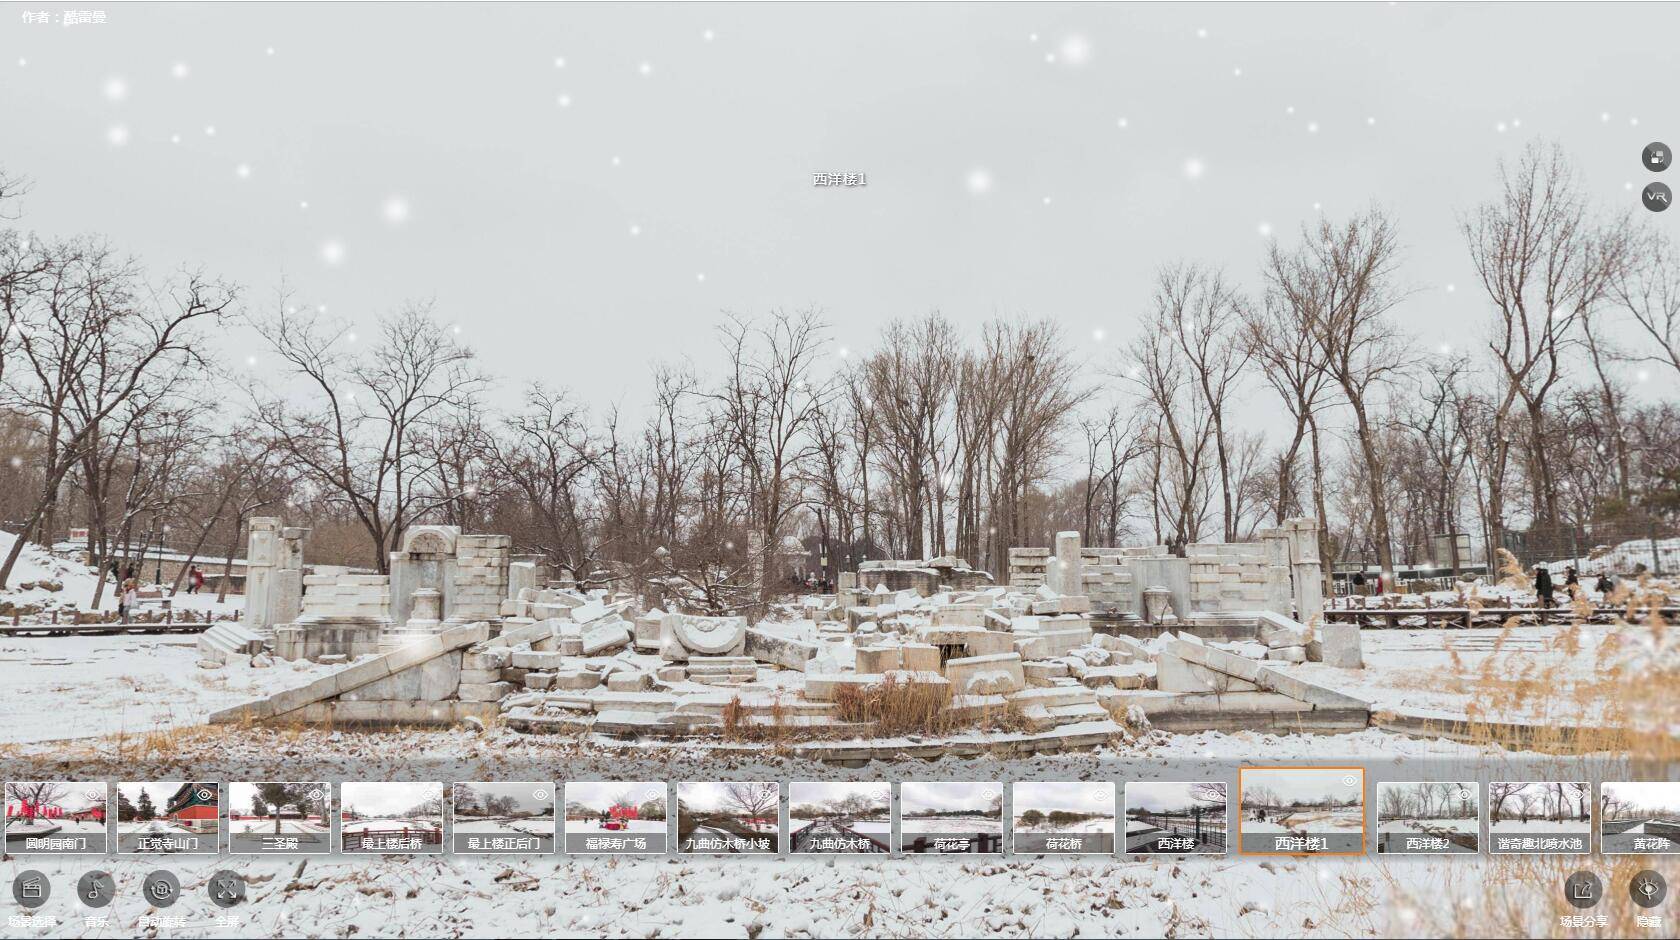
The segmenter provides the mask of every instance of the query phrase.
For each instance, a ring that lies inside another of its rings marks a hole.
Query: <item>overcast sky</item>
[[[1486,310],[1456,226],[1457,213],[1494,194],[1496,163],[1536,137],[1560,140],[1577,159],[1595,200],[1639,213],[1640,149],[1654,139],[1678,142],[1672,62],[1680,8],[1670,4],[728,4],[241,4],[111,5],[104,25],[25,24],[20,14],[41,5],[7,3],[0,19],[0,96],[6,169],[33,179],[24,224],[45,233],[102,232],[161,271],[189,264],[240,282],[250,307],[268,309],[283,277],[300,304],[321,305],[370,336],[376,316],[424,298],[479,351],[505,403],[529,380],[569,385],[597,404],[643,402],[651,362],[692,356],[703,370],[716,364],[718,313],[821,306],[836,325],[835,349],[865,350],[884,321],[937,308],[971,328],[1000,313],[1055,317],[1099,359],[1135,332],[1156,266],[1181,257],[1208,260],[1251,287],[1268,233],[1287,236],[1321,212],[1343,217],[1375,200],[1392,210],[1407,248],[1402,277],[1416,291],[1397,314],[1427,349],[1476,341]],[[270,365],[244,329],[219,337],[223,362],[261,374]],[[867,187],[814,187],[817,172],[865,173]]]
[[[984,812],[989,810],[992,802],[1002,791],[1002,784],[995,782],[903,782],[900,786],[901,816],[951,811]]]
[[[855,795],[859,795],[874,801],[884,808],[891,805],[891,782],[868,783],[845,783],[799,782],[789,783],[789,805],[821,804],[831,800],[842,800]]]
[[[471,782],[466,784],[476,793],[480,802],[466,808],[469,813],[480,811],[480,803],[484,797],[513,798],[514,810],[518,812],[534,812],[545,809],[552,811],[554,803],[552,782]],[[452,793],[453,800],[459,801],[460,793]]]
[[[1359,771],[1333,768],[1328,769],[1289,768],[1285,769],[1245,769],[1242,776],[1242,787],[1248,790],[1264,787],[1270,789],[1282,803],[1289,804],[1297,801],[1344,800],[1351,796],[1362,796],[1362,775]]]
[[[1074,782],[1060,783],[1038,782],[1021,782],[1012,785],[1013,812],[1018,816],[1025,811],[1034,809],[1044,812],[1059,810],[1083,813],[1113,813],[1114,807],[1112,785],[1105,782]]]
[[[565,784],[565,800],[569,803],[575,803],[600,811],[608,810],[620,795],[627,794],[637,805],[651,800],[665,800],[667,795],[666,784],[662,782],[609,781],[605,782],[569,782]]]
[[[341,800],[344,806],[357,812],[364,817],[376,817],[405,813],[427,801],[440,798],[442,786],[438,783],[416,782],[347,782],[342,784]]]
[[[1124,798],[1128,812],[1139,810],[1154,812],[1176,810],[1183,810],[1199,803],[1190,796],[1195,783],[1163,782],[1127,782],[1125,786]]]
[[[1666,782],[1607,782],[1601,785],[1605,795],[1629,802],[1648,810],[1660,810],[1670,813],[1680,812],[1680,783]]]

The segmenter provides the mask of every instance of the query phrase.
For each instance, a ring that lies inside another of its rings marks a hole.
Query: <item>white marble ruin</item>
[[[335,681],[240,712],[386,724],[418,720],[424,705],[440,703],[433,720],[502,718],[519,730],[672,736],[717,733],[723,722],[773,723],[868,737],[868,728],[846,725],[839,707],[852,693],[892,683],[937,697],[952,714],[976,715],[1005,710],[1047,748],[1101,742],[1144,716],[1163,726],[1347,730],[1368,720],[1368,707],[1290,674],[1293,664],[1314,659],[1347,669],[1359,666],[1358,628],[1319,624],[1317,530],[1310,520],[1291,520],[1249,544],[1192,544],[1181,557],[1157,548],[1086,549],[1075,532],[1058,533],[1053,549],[1012,549],[1009,584],[997,585],[956,558],[873,562],[840,576],[838,592],[777,605],[761,621],[650,608],[633,595],[544,584],[536,559],[511,560],[506,536],[464,535],[450,526],[416,526],[392,555],[390,576],[321,569],[304,578],[303,615],[277,631],[276,648],[289,657],[344,656],[355,661]]]
[[[246,606],[245,627],[260,637],[271,638],[276,625],[293,622],[300,615],[303,586],[303,564],[302,541],[310,529],[283,526],[280,519],[273,517],[253,517],[249,522],[245,588]]]

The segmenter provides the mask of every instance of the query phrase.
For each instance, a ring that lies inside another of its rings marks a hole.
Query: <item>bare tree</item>
[[[1268,287],[1263,304],[1248,309],[1244,335],[1267,383],[1276,391],[1294,422],[1291,440],[1278,457],[1276,515],[1278,523],[1301,509],[1296,467],[1303,441],[1309,446],[1312,477],[1312,513],[1320,522],[1320,558],[1331,558],[1326,545],[1322,541],[1327,530],[1322,465],[1319,413],[1325,407],[1334,384],[1322,344],[1316,342],[1313,328],[1318,309],[1312,294],[1299,298],[1311,304],[1303,307],[1286,287],[1292,267],[1274,244],[1268,256]]]
[[[1633,241],[1630,262],[1618,269],[1612,283],[1612,294],[1618,305],[1630,313],[1640,328],[1656,346],[1655,352],[1634,354],[1633,358],[1641,361],[1665,363],[1680,373],[1680,256],[1672,239],[1664,230],[1653,227]]]
[[[483,378],[470,366],[474,355],[434,320],[427,305],[412,306],[381,322],[381,343],[356,353],[349,326],[332,323],[307,309],[284,312],[254,325],[289,368],[299,388],[290,395],[268,393],[256,401],[255,420],[327,499],[351,512],[366,535],[373,566],[382,573],[406,528],[453,498],[424,486],[423,463],[414,454],[422,436],[439,422],[466,408],[483,386]]]
[[[788,516],[802,504],[790,485],[811,448],[810,431],[817,414],[828,406],[834,393],[832,378],[818,374],[818,360],[827,344],[827,328],[815,310],[792,314],[777,311],[760,324],[732,315],[719,330],[729,365],[723,384],[713,393],[718,428],[742,468],[752,521],[760,537],[759,556],[753,563],[756,571],[767,573]],[[760,604],[767,599],[767,585],[760,583]]]
[[[1386,316],[1401,297],[1393,282],[1400,247],[1391,222],[1375,207],[1339,225],[1325,218],[1315,229],[1303,227],[1303,244],[1288,255],[1273,246],[1269,277],[1285,304],[1304,318],[1321,359],[1353,415],[1355,439],[1364,462],[1372,540],[1384,581],[1393,583],[1393,553],[1382,450],[1379,441],[1382,431],[1375,421],[1377,398],[1401,370],[1406,354]]]
[[[1510,426],[1520,405],[1527,422],[1527,473],[1536,522],[1550,527],[1558,522],[1558,497],[1545,443],[1546,404],[1550,393],[1563,377],[1565,356],[1578,324],[1605,301],[1628,257],[1625,220],[1602,225],[1592,218],[1575,173],[1560,146],[1530,143],[1515,166],[1500,164],[1501,194],[1476,209],[1460,224],[1494,315],[1490,345],[1502,384],[1491,415],[1496,449],[1487,477],[1490,526],[1495,548],[1503,543],[1508,505],[1503,472],[1517,437]]]
[[[51,261],[37,289],[19,297],[12,318],[17,367],[8,369],[3,393],[6,405],[36,418],[45,444],[41,491],[19,537],[0,566],[0,587],[4,587],[30,533],[46,542],[57,529],[53,511],[66,475],[82,461],[89,440],[113,413],[130,401],[156,375],[198,360],[195,326],[221,318],[235,302],[233,289],[191,273],[156,290],[145,286],[135,265],[116,260],[104,246],[85,240],[44,249]]]

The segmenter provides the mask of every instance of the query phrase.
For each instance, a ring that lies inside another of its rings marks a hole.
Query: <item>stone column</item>
[[[1082,595],[1086,593],[1083,585],[1082,541],[1080,533],[1076,531],[1057,532],[1055,540],[1055,564],[1049,578],[1050,587],[1061,595]]]
[[[1266,529],[1259,534],[1265,550],[1265,594],[1264,609],[1288,617],[1293,617],[1293,609],[1291,553],[1291,538],[1287,529]]]
[[[249,520],[249,532],[245,574],[245,617],[247,629],[264,638],[272,638],[274,624],[270,619],[270,601],[275,566],[278,560],[280,519],[273,517],[254,517]]]
[[[1302,517],[1285,520],[1289,538],[1296,618],[1307,625],[1321,619],[1324,605],[1322,564],[1318,552],[1318,524],[1315,519]]]

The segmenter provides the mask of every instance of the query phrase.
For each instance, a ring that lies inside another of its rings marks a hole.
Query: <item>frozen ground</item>
[[[771,858],[767,857],[604,859],[533,858],[518,860],[446,856],[309,860],[240,860],[237,869],[248,879],[248,902],[226,917],[203,900],[209,875],[226,860],[176,864],[185,900],[169,913],[185,918],[179,937],[307,935],[330,937],[460,936],[473,937],[591,936],[700,938],[882,936],[1346,937],[1486,933],[1522,936],[1551,936],[1566,905],[1553,880],[1527,862],[1474,857],[1281,860],[1256,861],[1222,858],[1141,860],[1041,858],[1026,860]],[[35,859],[27,863],[52,879],[55,893],[41,913],[18,920],[9,932],[24,937],[90,935],[70,887],[88,866],[80,860]],[[118,887],[100,936],[158,935],[141,920],[152,912],[139,891],[156,860],[112,858],[101,861]],[[16,858],[0,862],[0,881],[8,882],[22,867]],[[1680,864],[1661,860],[1654,866],[1673,882]]]

